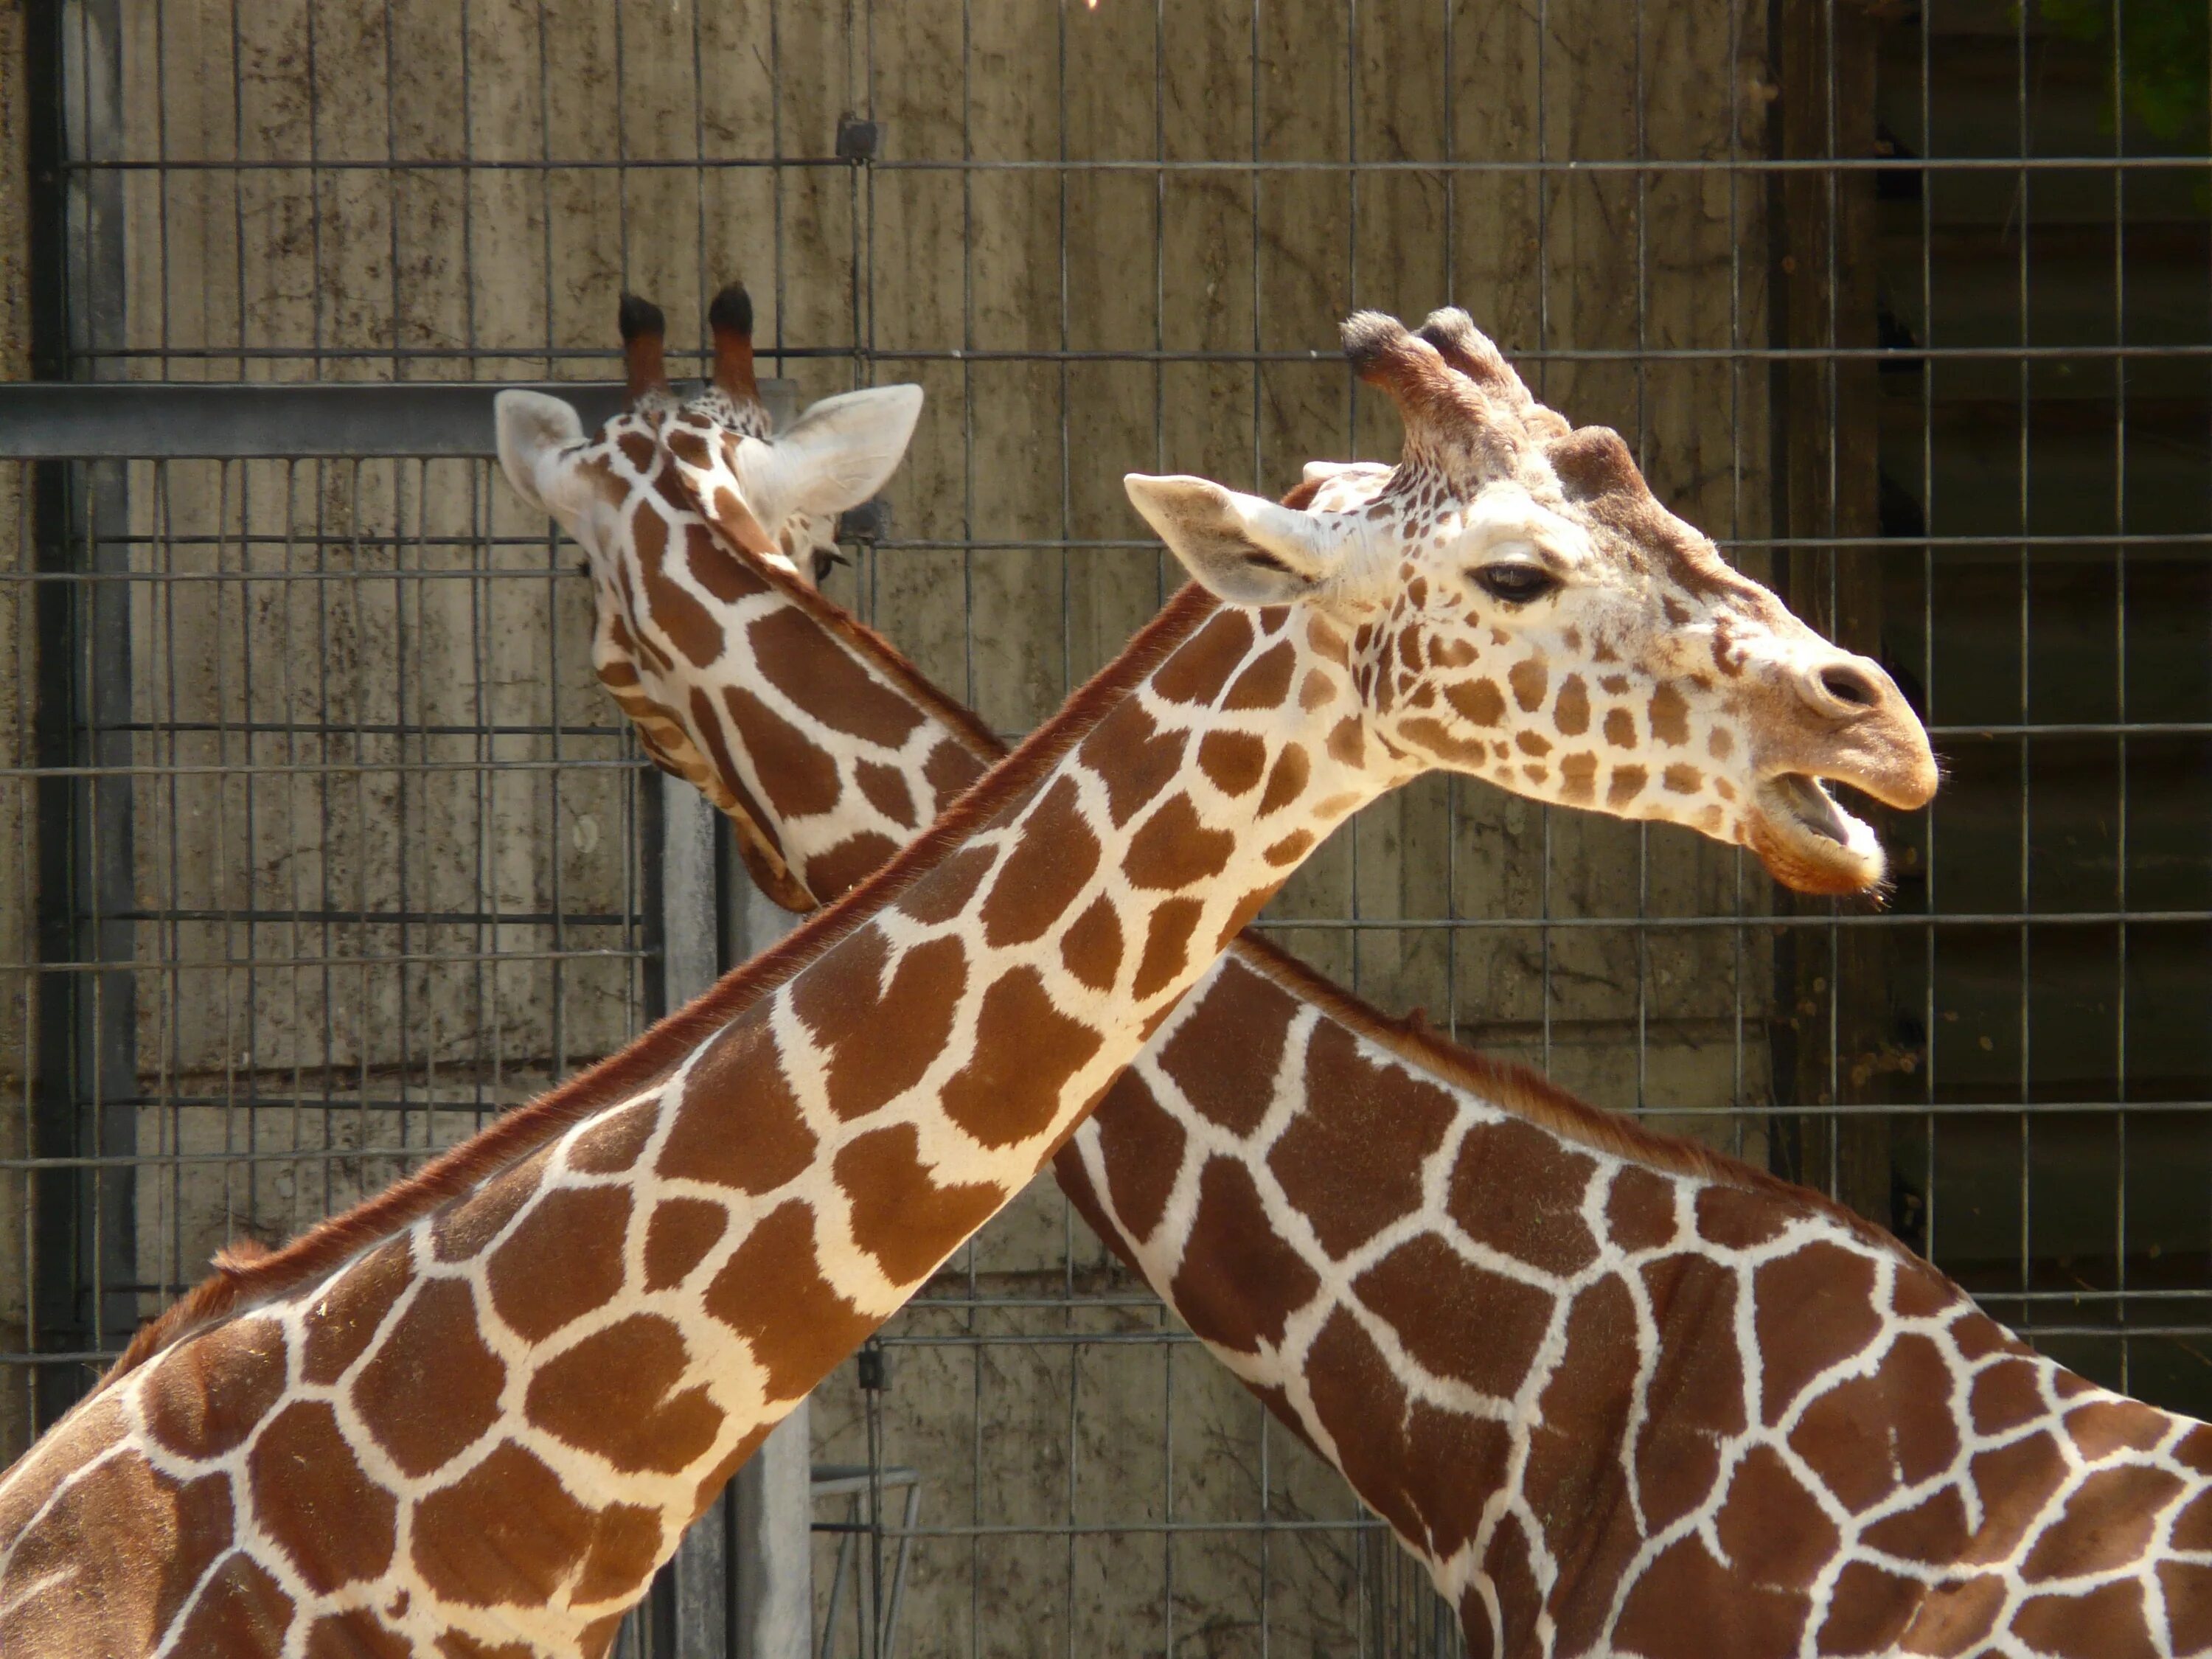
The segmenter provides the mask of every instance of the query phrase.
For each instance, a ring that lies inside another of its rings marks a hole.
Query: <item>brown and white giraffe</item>
[[[1934,788],[1926,738],[1877,670],[1839,657],[1650,501],[1612,434],[1547,434],[1386,318],[1347,325],[1353,359],[1406,408],[1413,458],[1372,507],[1352,514],[1279,508],[1194,479],[1129,479],[1130,495],[1198,578],[1112,665],[921,838],[805,927],[635,1044],[374,1200],[270,1256],[229,1264],[136,1340],[110,1376],[0,1482],[0,1644],[46,1654],[599,1653],[682,1531],[777,1419],[1032,1176],[1310,848],[1364,802],[1438,763],[1488,764],[1490,732],[1518,739],[1571,684],[1602,714],[1632,706],[1698,744],[1698,771],[1730,785],[1739,834],[1799,884],[1835,888],[1878,874],[1879,857],[1806,777],[1836,775],[1906,805]],[[1519,786],[1589,787],[1579,740]]]
[[[1694,1146],[1646,1135],[1520,1073],[1389,1022],[1248,935],[1204,978],[1054,1160],[1060,1183],[1096,1228],[1291,1427],[1338,1465],[1459,1607],[1471,1652],[2192,1653],[2212,1643],[2212,1431],[2094,1388],[2024,1347],[1924,1261],[1825,1200]],[[866,670],[875,696],[913,682],[903,659],[807,592],[787,589],[775,678],[802,690],[787,712],[805,740],[750,758],[766,800],[795,752],[817,773],[877,763],[860,725],[804,688],[844,688]],[[1312,467],[1297,498],[1340,511],[1372,503],[1391,469]],[[757,604],[701,681],[712,696],[733,675],[769,680],[745,633],[764,613]],[[997,751],[916,697],[913,720],[985,762]]]

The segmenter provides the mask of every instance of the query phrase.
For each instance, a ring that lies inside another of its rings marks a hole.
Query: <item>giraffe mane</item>
[[[1194,583],[1177,592],[1119,654],[896,856],[763,954],[726,974],[685,1006],[658,1021],[629,1045],[514,1110],[352,1209],[326,1218],[276,1251],[228,1249],[216,1254],[214,1273],[139,1329],[101,1382],[103,1388],[172,1346],[325,1275],[602,1109],[644,1089],[670,1071],[735,1015],[826,953],[935,866],[1000,808],[1027,793],[1125,696],[1216,611],[1218,601]],[[1000,747],[975,717],[964,712],[960,727],[993,755]],[[848,622],[839,631],[856,640],[871,632]],[[951,707],[941,693],[932,693],[932,704]],[[825,619],[841,614],[819,601]]]

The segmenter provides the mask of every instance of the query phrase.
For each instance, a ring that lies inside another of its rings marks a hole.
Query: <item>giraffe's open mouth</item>
[[[1858,892],[1881,883],[1887,862],[1874,828],[1841,809],[1822,779],[1807,773],[1790,772],[1772,775],[1759,782],[1747,830],[1747,842],[1777,879],[1798,890],[1829,894]]]

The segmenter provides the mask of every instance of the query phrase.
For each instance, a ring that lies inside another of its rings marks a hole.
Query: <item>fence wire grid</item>
[[[1345,311],[1466,306],[1553,404],[1624,432],[1658,492],[1823,631],[1888,665],[1930,726],[1948,779],[1929,812],[1879,820],[1898,870],[1884,906],[1796,902],[1724,848],[1432,779],[1366,811],[1316,856],[1263,919],[1280,941],[1366,998],[1829,1193],[1898,1231],[2036,1343],[2096,1381],[2212,1416],[2212,78],[2204,8],[2145,0],[1305,0],[1213,9],[1134,2],[550,6],[523,0],[73,0],[30,10],[18,64],[28,127],[30,369],[49,380],[365,382],[605,379],[620,289],[664,304],[676,362],[696,362],[705,298],[734,276],[755,292],[765,356],[806,396],[910,379],[929,398],[885,531],[829,587],[1012,738],[1041,720],[1157,606],[1169,574],[1121,498],[1125,470],[1186,471],[1279,492],[1307,458],[1391,457],[1395,422],[1332,349]],[[632,1035],[664,1004],[657,789],[588,668],[589,592],[563,548],[479,459],[422,456],[399,431],[373,453],[154,459],[150,443],[0,471],[0,1455],[11,1458],[226,1239],[287,1237]],[[822,1654],[1452,1654],[1451,1620],[1383,1529],[1097,1245],[1048,1185],[1024,1196],[814,1399],[815,1455],[842,1471],[817,1520]],[[630,1654],[732,1650],[665,1607],[624,1637]]]

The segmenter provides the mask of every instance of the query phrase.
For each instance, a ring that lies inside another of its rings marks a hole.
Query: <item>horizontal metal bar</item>
[[[1677,172],[1704,173],[1990,172],[2138,172],[2201,170],[2212,167],[2212,156],[2074,156],[1616,158],[1504,159],[1091,159],[882,158],[865,164],[876,172],[1029,172],[1054,173],[1109,173],[1146,174],[1373,173],[1661,174]],[[71,161],[62,165],[69,172],[287,173],[526,173],[767,170],[783,168],[848,168],[862,164],[842,157],[635,157],[581,156],[531,160],[422,157],[368,159],[178,159],[146,157]]]
[[[1777,928],[1872,927],[1876,928],[1966,926],[2095,925],[2212,922],[2212,909],[2184,910],[1909,913],[1647,916],[1328,918],[1297,919],[1263,917],[1254,925],[1267,932],[1351,930],[1371,932],[1455,930],[1471,932],[1544,928],[1566,930],[1632,926],[1655,931],[1714,927]]]
[[[2167,721],[2164,722],[2087,722],[2010,725],[1931,726],[1926,728],[1931,738],[2006,739],[2063,737],[2080,738],[2144,736],[2212,736],[2212,722]]]
[[[228,763],[161,764],[152,763],[106,767],[0,767],[0,777],[150,777],[252,775],[258,777],[412,774],[617,770],[636,770],[651,765],[641,755],[625,757],[491,758],[468,760],[404,760],[343,762],[266,762],[247,759]]]
[[[26,459],[441,457],[484,459],[495,454],[493,399],[509,386],[498,383],[342,382],[232,384],[163,381],[0,382],[0,457]],[[602,423],[624,406],[624,387],[612,381],[552,381],[526,386],[572,403],[587,429]],[[763,380],[761,391],[772,412],[787,416],[796,391],[789,380]]]

